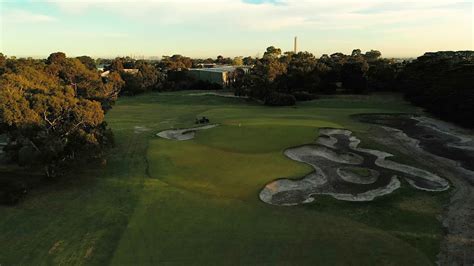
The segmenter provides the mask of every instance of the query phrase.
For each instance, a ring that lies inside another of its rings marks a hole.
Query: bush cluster
[[[295,96],[288,94],[281,93],[275,92],[271,92],[265,97],[264,104],[270,106],[291,106],[296,104],[296,100]]]

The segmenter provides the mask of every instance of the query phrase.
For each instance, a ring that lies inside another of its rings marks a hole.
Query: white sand
[[[302,162],[309,163],[303,158],[308,156],[315,157],[313,156],[322,157],[332,161],[340,163],[357,165],[363,163],[363,158],[357,154],[351,153],[338,153],[326,147],[320,146],[316,146],[307,145],[285,150],[284,154],[291,159]]]
[[[393,176],[388,185],[357,194],[352,194],[332,192],[311,192],[322,188],[328,182],[328,178],[318,165],[317,160],[312,161],[307,158],[321,157],[334,162],[345,165],[337,169],[337,174],[345,181],[349,183],[362,184],[371,184],[377,181],[380,172],[369,168],[371,175],[367,177],[363,177],[344,169],[348,165],[357,165],[362,163],[365,158],[353,153],[339,153],[326,147],[334,147],[335,143],[333,135],[338,135],[342,134],[349,137],[349,148],[364,153],[371,154],[377,157],[375,161],[375,165],[385,168],[403,173],[438,184],[440,188],[436,189],[422,188],[416,185],[413,180],[406,178],[409,184],[415,188],[430,191],[442,191],[449,188],[449,183],[444,179],[428,171],[411,166],[402,164],[385,159],[394,156],[386,152],[361,148],[358,147],[361,141],[357,137],[353,136],[351,131],[338,129],[322,129],[320,132],[325,140],[320,143],[325,146],[311,145],[306,145],[287,149],[284,153],[287,157],[296,161],[302,162],[312,165],[315,171],[300,180],[280,179],[267,184],[261,192],[259,196],[262,201],[271,204],[289,206],[307,203],[315,201],[313,195],[329,195],[339,200],[354,201],[370,201],[378,197],[386,195],[391,193],[400,187],[400,182],[397,176]],[[293,201],[278,203],[273,202],[273,195],[283,192],[291,192],[289,191],[299,192],[305,199],[301,201],[298,197]],[[391,132],[398,134],[398,137],[403,137],[404,132]],[[416,145],[409,137],[406,141]]]
[[[337,174],[345,181],[350,183],[361,184],[372,184],[376,182],[379,176],[380,175],[378,171],[372,169],[364,168],[371,174],[368,176],[361,176],[355,173],[346,167],[342,167],[337,169]]]
[[[360,148],[357,146],[360,144],[360,140],[354,136],[351,136],[350,141],[350,147],[355,150],[362,152],[371,154],[377,157],[375,164],[381,167],[415,176],[424,179],[437,183],[442,187],[434,191],[443,191],[448,189],[449,185],[448,181],[430,172],[411,166],[398,163],[390,160],[385,159],[394,156],[392,154],[380,151],[368,149]]]
[[[413,119],[419,121],[418,125],[421,126],[428,127],[439,132],[458,138],[461,143],[467,143],[474,144],[474,139],[472,136],[473,131],[469,136],[466,129],[461,128],[451,123],[435,119],[428,117],[423,116],[419,117],[413,117]]]
[[[363,193],[357,194],[353,194],[331,193],[325,193],[323,194],[330,195],[338,200],[353,201],[371,201],[378,197],[390,194],[397,189],[400,188],[400,182],[396,176],[393,176],[390,182],[387,186],[378,188],[373,190],[367,191]]]
[[[157,136],[167,139],[174,140],[183,141],[193,139],[195,136],[195,132],[199,130],[204,130],[212,128],[213,128],[219,125],[216,124],[210,124],[212,125],[208,125],[197,127],[182,129],[175,129],[165,130],[158,133]]]

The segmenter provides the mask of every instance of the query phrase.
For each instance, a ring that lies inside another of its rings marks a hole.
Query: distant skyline
[[[452,50],[473,50],[474,1],[422,0],[404,1],[360,0],[307,1],[303,0],[174,0],[144,0],[138,1],[96,0],[42,0],[0,0],[0,51],[8,56],[33,57],[45,57],[53,52],[61,51],[70,56],[88,55],[94,57],[136,56],[155,57],[176,54],[199,58],[215,57],[220,54],[226,57],[262,55],[266,47],[273,45],[285,51],[293,51],[293,37],[298,35],[298,47],[300,51],[309,51],[317,56],[338,52],[348,53],[357,48],[366,51],[372,49],[380,50],[384,57],[416,57],[427,51]]]

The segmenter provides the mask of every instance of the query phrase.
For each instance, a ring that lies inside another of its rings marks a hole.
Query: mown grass
[[[385,232],[345,218],[323,213],[317,213],[300,208],[280,208],[263,204],[256,201],[252,204],[235,199],[188,191],[164,184],[159,181],[149,180],[143,197],[121,241],[111,264],[138,264],[221,265],[288,265],[343,264],[362,265],[411,264],[422,265],[430,263],[422,253],[405,242]]]
[[[417,265],[432,264],[438,251],[441,229],[436,217],[447,197],[447,193],[429,193],[416,191],[405,186],[394,194],[369,203],[352,203],[337,201],[328,197],[320,197],[312,204],[290,208],[270,206],[259,201],[258,193],[265,184],[279,177],[298,178],[311,170],[308,166],[288,159],[282,154],[285,148],[314,141],[319,127],[340,127],[352,129],[365,142],[365,135],[370,126],[353,121],[349,116],[356,113],[381,112],[413,112],[418,111],[394,95],[350,98],[326,98],[286,108],[267,108],[245,100],[210,96],[188,96],[189,92],[150,94],[129,98],[122,98],[107,116],[107,121],[114,131],[117,145],[110,153],[105,169],[83,169],[56,185],[35,191],[21,204],[15,207],[0,207],[0,264],[73,264],[154,265],[159,264],[198,265],[247,264],[296,265],[332,264],[343,265]],[[161,129],[191,126],[197,116],[206,116],[220,127],[198,132],[194,140],[179,142],[161,139],[154,135]]]

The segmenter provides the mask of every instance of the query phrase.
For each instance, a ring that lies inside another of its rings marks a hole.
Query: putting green
[[[447,193],[431,194],[402,188],[393,194],[370,203],[356,203],[340,202],[327,197],[317,197],[315,203],[290,208],[271,206],[259,201],[258,193],[265,184],[277,178],[297,178],[312,170],[307,165],[290,160],[281,153],[286,148],[315,141],[319,127],[335,127],[348,128],[359,133],[363,140],[368,126],[349,119],[351,114],[373,112],[416,112],[415,108],[392,95],[350,98],[332,98],[300,104],[296,107],[270,108],[237,99],[214,96],[190,96],[188,92],[143,95],[131,98],[121,98],[106,118],[116,137],[117,147],[111,151],[105,169],[89,169],[78,172],[75,177],[55,186],[38,190],[23,203],[16,207],[0,207],[0,264],[78,264],[149,265],[162,264],[195,265],[250,264],[309,265],[322,264],[385,265],[428,265],[434,263],[441,236],[441,228],[436,219],[447,197]],[[197,116],[206,116],[220,127],[197,132],[194,139],[180,142],[158,138],[155,133],[165,129],[191,127]],[[135,126],[148,129],[136,131]]]

